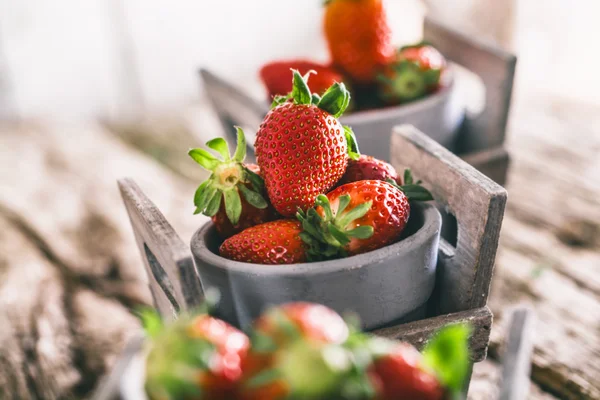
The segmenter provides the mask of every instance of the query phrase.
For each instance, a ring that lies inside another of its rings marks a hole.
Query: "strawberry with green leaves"
[[[332,399],[338,394],[351,367],[351,354],[340,345],[348,338],[348,328],[345,322],[337,313],[325,306],[303,302],[295,302],[273,307],[254,322],[251,337],[252,345],[244,366],[244,378],[241,386],[242,398],[246,400],[269,400],[295,398],[310,399]]]
[[[446,69],[446,61],[444,57],[437,49],[425,43],[420,43],[415,45],[405,46],[398,51],[395,62],[387,66],[383,73],[378,76],[381,96],[391,102],[405,102],[414,100],[419,98],[438,89],[440,85],[443,75]]]
[[[211,172],[210,177],[200,185],[194,196],[195,214],[202,213],[207,216],[211,217],[219,234],[225,239],[249,227],[269,221],[275,218],[276,214],[265,195],[263,180],[260,175],[260,170],[251,164],[243,164],[246,154],[246,142],[244,134],[241,128],[237,127],[237,146],[234,156],[230,155],[227,143],[220,137],[207,142],[207,146],[218,154],[220,158],[201,148],[191,149],[188,154],[204,168]]]
[[[421,400],[440,400],[448,398],[463,398],[462,393],[469,368],[469,356],[468,341],[470,334],[470,327],[460,324],[447,326],[439,331],[429,341],[422,354],[408,344],[389,342],[379,348],[377,353],[373,354],[373,360],[367,371],[378,394],[376,400],[400,400],[404,399]]]
[[[335,83],[321,96],[311,93],[308,84],[308,75],[304,77],[297,71],[293,71],[292,91],[288,97],[276,97],[272,108],[266,116],[259,128],[255,145],[257,160],[263,175],[268,196],[276,210],[285,217],[292,217],[298,208],[305,210],[313,204],[316,196],[331,189],[345,172],[349,158],[355,159],[360,156],[353,132],[350,128],[342,126],[338,119],[348,107],[350,96],[343,83]]]
[[[176,399],[211,400],[230,399],[236,397],[237,385],[242,375],[242,363],[248,351],[250,343],[248,337],[242,332],[222,321],[205,314],[179,316],[178,320],[165,327],[156,312],[146,312],[143,316],[149,338],[146,365],[146,379],[145,390],[151,400]]]
[[[408,221],[410,213],[410,201],[426,201],[432,199],[431,194],[424,188],[416,184],[398,186],[394,181],[364,180],[342,185],[326,195],[317,196],[316,209],[310,209],[305,213],[299,210],[298,217],[302,222],[304,232],[300,235],[308,247],[308,259],[339,258],[363,253],[381,248],[398,240]]]

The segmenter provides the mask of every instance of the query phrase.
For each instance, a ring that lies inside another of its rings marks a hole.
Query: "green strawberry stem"
[[[429,201],[434,199],[431,193],[425,188],[421,185],[421,181],[414,182],[412,175],[411,169],[406,169],[404,173],[403,180],[403,185],[398,185],[393,179],[389,178],[386,181],[397,188],[403,192],[410,201]]]
[[[362,226],[351,228],[353,221],[362,217],[368,212],[372,205],[371,201],[363,203],[346,212],[346,209],[350,201],[350,196],[346,194],[340,197],[337,212],[333,213],[329,200],[325,195],[317,196],[314,208],[310,208],[306,212],[299,210],[296,215],[297,219],[302,223],[303,231],[300,235],[301,239],[308,245],[307,255],[308,261],[319,261],[339,258],[347,256],[346,245],[350,243],[352,238],[365,239],[372,237],[374,230],[372,226]],[[322,207],[324,217],[320,216],[315,207]]]
[[[267,202],[261,194],[264,186],[262,178],[244,166],[243,162],[246,156],[246,140],[242,128],[236,127],[237,133],[237,146],[232,158],[230,154],[228,146],[225,140],[221,138],[216,138],[207,142],[206,146],[218,154],[219,158],[206,150],[200,148],[188,150],[190,157],[211,173],[210,177],[199,186],[194,197],[194,203],[196,207],[194,214],[201,213],[212,218],[219,210],[223,200],[226,214],[230,222],[234,225],[238,224],[242,209],[241,194],[250,205],[256,208],[263,209],[267,207]],[[247,187],[247,183],[251,185],[251,189]]]

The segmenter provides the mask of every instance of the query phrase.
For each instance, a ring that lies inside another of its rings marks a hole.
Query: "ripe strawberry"
[[[469,368],[469,354],[468,341],[470,334],[470,329],[467,325],[459,324],[445,327],[439,331],[430,339],[421,355],[418,351],[408,344],[399,344],[388,341],[373,354],[374,360],[367,371],[373,384],[377,389],[377,400],[398,400],[407,398],[418,400],[440,400],[444,398],[464,398],[462,392]]]
[[[219,253],[221,256],[232,260],[260,264],[286,264],[301,263],[306,261],[305,246],[303,242],[299,239],[299,235],[302,231],[300,221],[289,220],[278,220],[251,227],[229,238],[222,243],[219,249]]]
[[[349,256],[374,250],[392,243],[398,239],[409,218],[410,210],[409,200],[431,200],[431,195],[427,190],[416,184],[412,184],[400,187],[393,181],[386,182],[374,180],[365,180],[342,185],[326,195],[318,196],[315,203],[317,207],[316,212],[310,210],[306,213],[299,212],[299,218],[303,223],[305,233],[301,236],[309,246],[308,255],[317,258],[322,254],[332,255],[339,257]],[[350,212],[345,210],[351,206]]]
[[[383,66],[387,65],[394,58],[394,50],[391,40],[391,30],[388,24],[385,8],[381,0],[327,0],[324,21],[324,31],[334,64],[339,67],[358,83],[368,83],[373,82]]]
[[[392,352],[376,360],[372,366],[370,373],[379,388],[379,395],[378,399],[383,400],[407,399],[422,400],[442,400],[444,393],[437,379],[434,375],[422,369],[420,367],[422,356],[415,348],[408,344],[398,344]]]
[[[245,363],[242,390],[246,400],[257,399],[313,398],[324,399],[336,393],[336,389],[343,383],[343,377],[350,368],[350,353],[340,346],[348,336],[348,328],[342,318],[332,310],[322,305],[300,302],[271,308],[253,324],[252,349],[247,359],[253,363],[254,368]],[[337,357],[333,363],[331,357]]]
[[[346,170],[348,157],[359,158],[358,150],[354,136],[350,128],[343,127],[337,119],[347,107],[350,96],[343,83],[336,83],[330,87],[322,97],[311,94],[307,84],[308,77],[302,77],[298,71],[293,71],[293,90],[288,98],[275,98],[274,107],[266,116],[258,131],[255,145],[257,159],[263,175],[268,195],[275,209],[282,215],[288,217],[293,216],[299,208],[304,210],[311,206],[318,194],[328,191],[342,176]]]
[[[316,74],[312,77],[310,86],[313,92],[319,95],[323,95],[328,88],[335,83],[343,81],[343,76],[331,66],[325,65],[310,61],[298,60],[291,60],[289,61],[278,61],[269,63],[263,66],[260,71],[260,77],[268,92],[271,98],[277,95],[286,95],[292,91],[292,83],[289,78],[291,69],[296,69],[302,75],[308,74],[312,70]]]
[[[194,196],[194,202],[197,208],[194,214],[201,213],[211,217],[220,236],[226,238],[247,228],[274,219],[276,215],[275,211],[265,198],[264,182],[260,176],[256,166],[242,164],[246,154],[246,144],[243,131],[237,127],[237,146],[233,159],[230,155],[227,144],[222,138],[217,138],[207,142],[207,146],[220,154],[223,159],[219,159],[204,149],[191,149],[188,154],[204,168],[212,172],[211,176],[200,185]]]
[[[402,102],[414,100],[434,91],[440,86],[442,75],[446,69],[446,60],[437,49],[429,45],[421,44],[403,47],[398,53],[395,62],[389,65],[385,70],[378,78],[380,85],[380,95],[390,101]]]
[[[149,350],[146,365],[146,392],[151,399],[177,398],[201,399],[229,399],[234,396],[237,383],[242,375],[242,362],[248,351],[250,342],[245,334],[224,322],[205,314],[194,316],[180,316],[176,322],[167,327],[163,327],[160,317],[152,313],[145,313],[146,324],[152,327],[148,332],[150,336]]]
[[[401,186],[402,182],[393,166],[388,163],[370,156],[362,154],[358,160],[350,160],[345,173],[338,183],[338,185],[364,180],[378,180],[385,181],[391,179]]]

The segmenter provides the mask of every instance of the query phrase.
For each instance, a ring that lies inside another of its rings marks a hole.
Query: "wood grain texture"
[[[485,149],[496,146],[501,145],[504,141],[510,107],[516,63],[515,56],[496,47],[479,41],[473,36],[467,36],[436,22],[426,17],[424,24],[424,39],[432,43],[449,59],[477,74],[482,80],[486,90],[485,97],[485,108],[479,115],[473,116],[467,115],[462,132],[463,142],[469,147],[462,149],[466,152]]]
[[[477,171],[471,166],[410,126],[401,126],[396,128],[392,136],[392,164],[398,171],[410,167],[418,179],[422,179],[431,190],[435,199],[446,207],[458,220],[458,238],[456,250],[443,240],[440,245],[438,280],[441,312],[456,312],[486,306],[492,275],[499,234],[502,222],[506,200],[506,191],[500,186]]]
[[[506,184],[510,165],[510,157],[504,146],[497,146],[492,148],[468,153],[464,154],[460,154],[460,157],[479,171],[497,183],[503,186]]]
[[[150,280],[150,287],[157,307],[163,316],[169,318],[175,318],[177,313],[193,308],[203,300],[203,293],[200,281],[196,274],[190,254],[189,246],[186,246],[160,211],[144,194],[136,184],[130,179],[120,179],[119,186],[123,199],[128,212],[139,249]]]
[[[490,310],[486,306],[478,309],[442,315],[393,327],[377,330],[373,332],[374,334],[396,340],[406,341],[412,344],[419,349],[423,348],[434,332],[449,324],[462,323],[469,323],[473,328],[473,334],[470,341],[471,358],[473,362],[478,362],[484,360],[486,356],[489,339],[493,318]]]

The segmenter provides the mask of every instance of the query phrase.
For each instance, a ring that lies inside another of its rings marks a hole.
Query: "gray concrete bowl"
[[[191,241],[191,248],[196,269],[204,289],[217,288],[221,296],[216,312],[220,318],[245,329],[267,306],[294,301],[308,301],[323,304],[341,313],[353,312],[360,317],[363,329],[370,330],[401,321],[420,318],[434,286],[441,222],[441,215],[434,205],[420,203],[412,206],[410,219],[401,241],[374,251],[342,259],[322,262],[275,266],[254,264],[232,261],[218,256],[219,239],[212,223],[208,222],[195,233]]]
[[[340,122],[353,128],[359,144],[361,153],[373,156],[379,159],[390,161],[390,133],[396,125],[409,124],[414,126],[453,152],[457,138],[465,113],[464,103],[460,91],[456,90],[456,82],[452,68],[448,70],[453,73],[448,77],[446,85],[436,92],[421,99],[405,104],[378,109],[354,112],[341,117]]]

